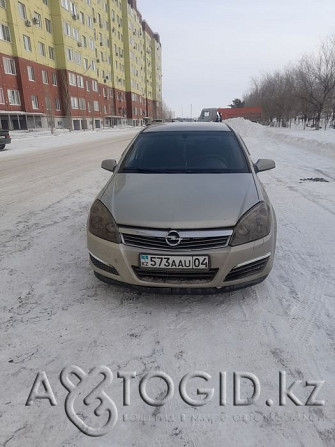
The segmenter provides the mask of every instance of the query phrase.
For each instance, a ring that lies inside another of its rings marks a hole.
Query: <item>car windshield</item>
[[[193,131],[191,132],[150,132],[140,134],[133,143],[128,152],[120,168],[119,172],[124,173],[248,173],[250,170],[244,154],[235,136],[232,132],[224,131],[214,132]]]

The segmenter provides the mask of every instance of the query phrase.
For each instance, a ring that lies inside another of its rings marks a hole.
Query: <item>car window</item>
[[[150,132],[140,134],[131,147],[120,168],[119,172],[180,173],[246,173],[250,172],[246,157],[235,136],[232,132],[206,132]]]

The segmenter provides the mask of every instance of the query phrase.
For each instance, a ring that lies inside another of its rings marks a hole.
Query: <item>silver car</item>
[[[140,132],[127,147],[118,163],[114,160],[104,160],[101,167],[114,173],[91,207],[87,228],[88,247],[91,265],[97,278],[108,283],[117,282],[146,289],[168,292],[211,292],[226,291],[257,284],[264,280],[272,269],[276,242],[276,220],[274,211],[262,184],[258,178],[258,172],[275,168],[273,160],[261,159],[254,164],[242,139],[230,126],[220,123],[165,123],[148,126]]]

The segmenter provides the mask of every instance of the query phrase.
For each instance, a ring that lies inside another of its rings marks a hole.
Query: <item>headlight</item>
[[[121,239],[115,222],[111,214],[101,201],[97,199],[93,204],[91,208],[89,217],[88,226],[89,231],[96,236],[103,239],[116,243],[120,243]]]
[[[269,206],[264,202],[259,202],[242,216],[237,224],[232,236],[230,244],[233,246],[244,244],[261,238],[269,234],[271,226],[271,222],[270,211]]]

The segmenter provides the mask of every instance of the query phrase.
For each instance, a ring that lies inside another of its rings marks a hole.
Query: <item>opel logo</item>
[[[169,231],[165,238],[167,245],[174,247],[178,246],[182,240],[182,239],[177,231],[171,230],[173,231]]]

